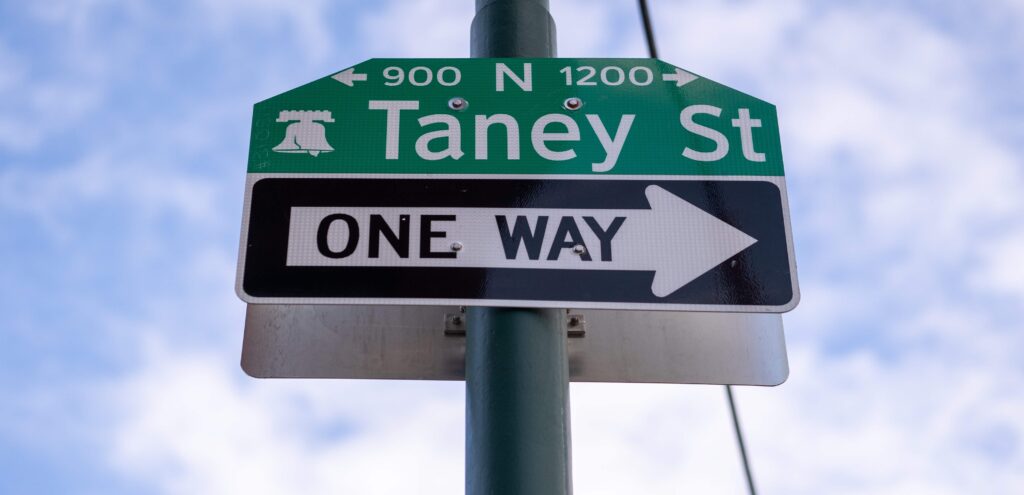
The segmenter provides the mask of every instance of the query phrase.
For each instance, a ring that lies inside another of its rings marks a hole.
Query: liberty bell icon
[[[325,129],[322,123],[331,123],[335,122],[331,116],[331,112],[326,110],[316,111],[285,110],[280,112],[276,123],[293,122],[286,127],[284,140],[271,150],[281,153],[307,153],[315,157],[322,153],[333,151],[335,149],[327,142]]]

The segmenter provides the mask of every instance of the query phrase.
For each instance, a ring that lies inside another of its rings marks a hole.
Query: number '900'
[[[450,66],[441,67],[435,71],[429,67],[421,66],[412,67],[407,71],[401,67],[393,66],[383,69],[383,76],[385,79],[385,85],[390,86],[396,86],[407,83],[413,86],[427,86],[434,82],[442,86],[453,86],[458,84],[461,80],[461,73],[458,68]]]

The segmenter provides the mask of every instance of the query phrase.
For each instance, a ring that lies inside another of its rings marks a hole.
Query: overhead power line
[[[642,21],[650,58],[658,58],[657,50],[652,27],[651,19],[646,0],[638,0]]]
[[[735,402],[732,391],[731,386],[727,385],[725,387],[738,445],[742,460],[747,483],[750,495],[756,495],[756,491],[753,480],[749,461],[741,428],[736,409]]]

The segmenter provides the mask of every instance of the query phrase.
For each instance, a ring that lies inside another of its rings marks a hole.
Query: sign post
[[[571,495],[572,489],[568,351],[564,309],[549,309],[469,307],[467,311],[466,356],[466,495],[532,494]],[[477,0],[471,32],[471,56],[476,57],[554,57],[556,53],[556,33],[553,19],[548,11],[548,0]]]

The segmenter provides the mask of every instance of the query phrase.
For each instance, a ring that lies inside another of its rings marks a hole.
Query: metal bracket
[[[580,338],[584,337],[586,332],[585,327],[585,320],[582,314],[569,314],[566,319],[568,338]]]
[[[444,323],[444,335],[454,337],[465,336],[466,332],[466,319],[463,311],[459,313],[449,313],[445,314]],[[566,323],[567,336],[570,338],[582,338],[586,334],[584,317],[580,314],[567,314]]]
[[[465,336],[466,330],[465,313],[459,313],[455,314],[450,313],[445,314],[444,329],[444,336]]]

